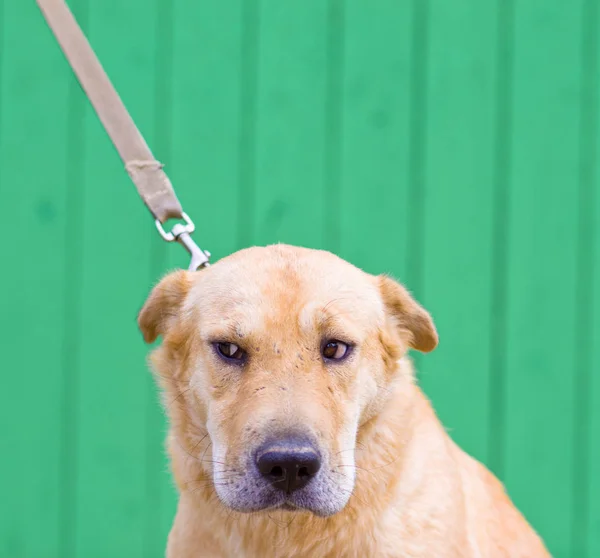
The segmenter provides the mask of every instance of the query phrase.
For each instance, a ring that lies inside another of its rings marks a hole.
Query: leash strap
[[[143,201],[154,217],[157,228],[163,238],[167,241],[179,241],[192,256],[190,270],[200,269],[208,264],[210,253],[201,250],[189,236],[194,230],[194,225],[190,218],[185,214],[161,163],[155,159],[153,155],[103,68],[89,43],[64,0],[37,0],[38,5],[97,114],[123,161],[127,172],[134,183]],[[162,225],[169,219],[182,219],[186,224],[177,223],[170,232],[166,232]]]

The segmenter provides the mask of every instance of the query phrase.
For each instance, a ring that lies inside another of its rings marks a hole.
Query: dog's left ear
[[[382,275],[376,278],[382,298],[388,314],[398,328],[408,333],[409,337],[409,346],[421,352],[430,352],[438,345],[438,335],[432,319],[428,312],[417,303],[403,286],[388,276]]]
[[[183,303],[192,283],[191,272],[180,270],[165,276],[152,291],[145,303],[138,316],[138,324],[146,342],[151,343],[155,341],[159,335],[164,335],[180,313]]]

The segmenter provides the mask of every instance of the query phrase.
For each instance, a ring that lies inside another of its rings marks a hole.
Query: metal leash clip
[[[165,231],[160,220],[156,219],[155,224],[158,231],[163,239],[168,242],[177,241],[187,250],[191,257],[190,263],[188,267],[189,271],[196,271],[204,268],[210,265],[209,260],[211,255],[210,252],[203,250],[195,243],[191,236],[195,229],[194,223],[186,213],[182,212],[181,215],[186,224],[176,223],[170,232]]]

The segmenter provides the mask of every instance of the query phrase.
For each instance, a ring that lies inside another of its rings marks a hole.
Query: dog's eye
[[[226,342],[219,342],[215,344],[217,351],[219,355],[228,360],[234,360],[239,361],[243,360],[246,354],[241,348],[236,345],[232,343]]]
[[[332,340],[327,342],[324,346],[322,350],[323,357],[329,360],[340,360],[347,356],[349,352],[350,348],[347,344],[336,340]]]

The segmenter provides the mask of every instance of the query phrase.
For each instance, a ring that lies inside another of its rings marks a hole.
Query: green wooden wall
[[[195,239],[218,258],[244,246],[280,241],[330,249],[371,272],[392,272],[410,287],[436,318],[442,340],[438,351],[418,359],[420,380],[454,438],[503,478],[513,499],[543,536],[556,557],[600,557],[600,234],[598,1],[587,0],[72,0],[71,5],[146,138],[168,170],[186,209],[199,224]],[[161,448],[165,427],[134,318],[150,287],[166,270],[186,263],[183,249],[164,245],[32,0],[0,0],[0,556],[8,558],[161,557],[176,501]]]

